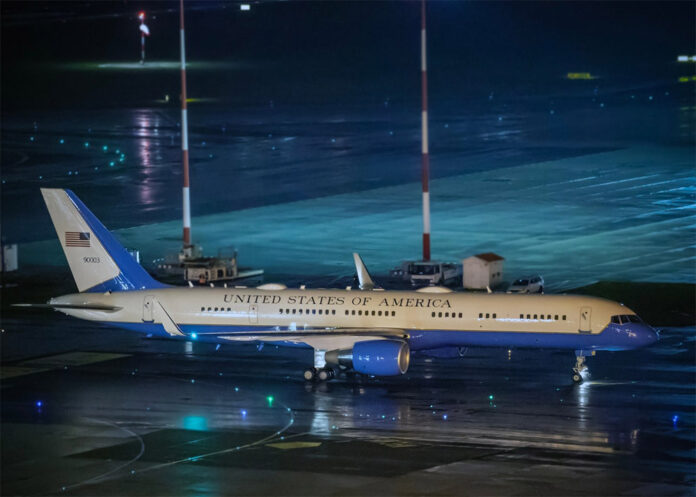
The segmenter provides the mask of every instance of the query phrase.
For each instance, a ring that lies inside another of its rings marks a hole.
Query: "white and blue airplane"
[[[71,190],[41,189],[43,196],[79,292],[54,298],[38,307],[49,307],[71,316],[156,336],[221,343],[250,342],[314,348],[314,364],[303,372],[306,380],[328,380],[339,370],[350,370],[369,375],[401,375],[408,370],[411,351],[427,351],[437,356],[467,346],[550,348],[575,350],[576,359],[572,380],[580,382],[587,371],[585,357],[601,350],[612,351],[636,349],[656,342],[659,336],[631,310],[618,303],[594,297],[567,295],[527,295],[456,293],[444,287],[428,287],[413,291],[388,291],[376,287],[358,255],[354,254],[361,289],[290,289],[280,284],[266,284],[253,288],[188,287],[168,286],[153,279],[132,257]]]

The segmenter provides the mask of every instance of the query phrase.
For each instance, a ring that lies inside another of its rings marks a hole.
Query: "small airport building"
[[[464,288],[473,289],[482,289],[491,288],[502,283],[503,279],[503,268],[504,258],[494,253],[489,252],[475,255],[462,260],[463,269],[462,278]]]

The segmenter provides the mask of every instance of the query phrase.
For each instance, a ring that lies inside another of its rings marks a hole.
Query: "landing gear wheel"
[[[326,381],[334,377],[334,373],[333,369],[325,368],[318,371],[317,375],[317,379],[320,381]]]
[[[311,381],[315,379],[317,372],[315,368],[309,368],[304,371],[303,376],[306,381]]]
[[[588,374],[588,368],[585,362],[585,356],[581,355],[576,355],[576,362],[575,366],[572,370],[572,379],[574,383],[578,384],[582,383],[584,379],[583,377],[583,373]]]

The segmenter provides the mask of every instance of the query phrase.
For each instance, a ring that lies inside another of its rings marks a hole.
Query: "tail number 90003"
[[[83,257],[83,262],[86,263],[100,263],[100,258],[98,257]]]

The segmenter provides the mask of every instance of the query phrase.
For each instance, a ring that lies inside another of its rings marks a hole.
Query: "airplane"
[[[74,317],[156,336],[181,340],[223,343],[248,342],[313,348],[313,365],[302,374],[306,381],[326,381],[342,370],[373,376],[401,375],[407,372],[412,351],[444,356],[450,351],[472,346],[572,349],[577,357],[571,378],[578,383],[589,373],[584,359],[598,351],[632,350],[658,341],[658,334],[631,310],[619,303],[595,297],[571,295],[540,295],[454,292],[444,287],[427,287],[411,291],[384,290],[375,284],[358,254],[354,254],[360,288],[332,289],[291,289],[281,284],[267,283],[254,288],[198,287],[169,286],[155,280],[133,258],[72,191],[65,189],[40,189],[79,292],[50,299],[47,304],[17,304],[25,306],[50,308]]]

